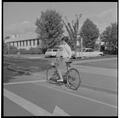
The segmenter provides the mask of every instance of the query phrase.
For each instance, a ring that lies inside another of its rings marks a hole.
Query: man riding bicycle
[[[61,71],[65,72],[64,71],[64,70],[66,67],[66,62],[69,62],[72,55],[71,47],[65,42],[64,37],[61,41],[59,48],[60,46],[60,50],[57,52],[56,57],[57,57],[56,62],[58,64],[57,71],[59,73],[60,77],[61,78],[56,81],[58,82],[63,82],[63,79]],[[53,65],[54,65],[53,61],[52,64]],[[54,78],[53,80],[55,80]]]

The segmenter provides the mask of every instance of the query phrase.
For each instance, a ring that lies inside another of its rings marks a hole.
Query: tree
[[[3,52],[4,54],[8,54],[8,45],[7,44],[3,42]]]
[[[83,24],[81,28],[80,34],[83,39],[83,46],[87,48],[94,48],[96,40],[99,36],[99,30],[95,24],[89,19],[86,19],[86,20]]]
[[[73,20],[71,24],[67,19],[66,17],[67,23],[64,22],[64,19],[63,22],[67,31],[69,35],[69,37],[67,41],[73,50],[76,48],[76,44],[77,38],[79,31],[79,23],[80,19],[82,16],[82,14],[78,15],[80,16],[76,15],[76,19],[74,22]]]
[[[112,53],[117,53],[118,47],[118,40],[117,36],[118,32],[118,25],[115,23],[111,23],[111,25],[107,27],[106,27],[105,31],[102,32],[101,37],[102,41],[105,42],[105,45],[108,51],[110,51]]]
[[[36,20],[36,25],[37,27],[36,32],[38,33],[39,37],[42,41],[42,47],[45,51],[48,48],[53,48],[61,39],[63,32],[64,32],[63,29],[62,17],[59,13],[54,10],[46,10],[45,12],[41,12],[41,17]]]

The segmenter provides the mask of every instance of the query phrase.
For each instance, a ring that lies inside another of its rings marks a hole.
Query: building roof
[[[9,39],[5,39],[5,43],[9,42],[18,41],[28,40],[33,39],[37,39],[38,38],[38,34],[34,33],[29,33],[25,34],[17,35],[12,35]]]

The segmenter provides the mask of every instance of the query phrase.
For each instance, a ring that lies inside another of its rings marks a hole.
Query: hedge
[[[42,54],[42,50],[39,48],[30,48],[29,50],[23,49],[19,49],[20,54]]]

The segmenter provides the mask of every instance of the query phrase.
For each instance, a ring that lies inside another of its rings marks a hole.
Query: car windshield
[[[85,52],[93,52],[93,49],[89,48],[87,48],[82,50]]]
[[[93,49],[89,49],[88,52],[93,52]]]

